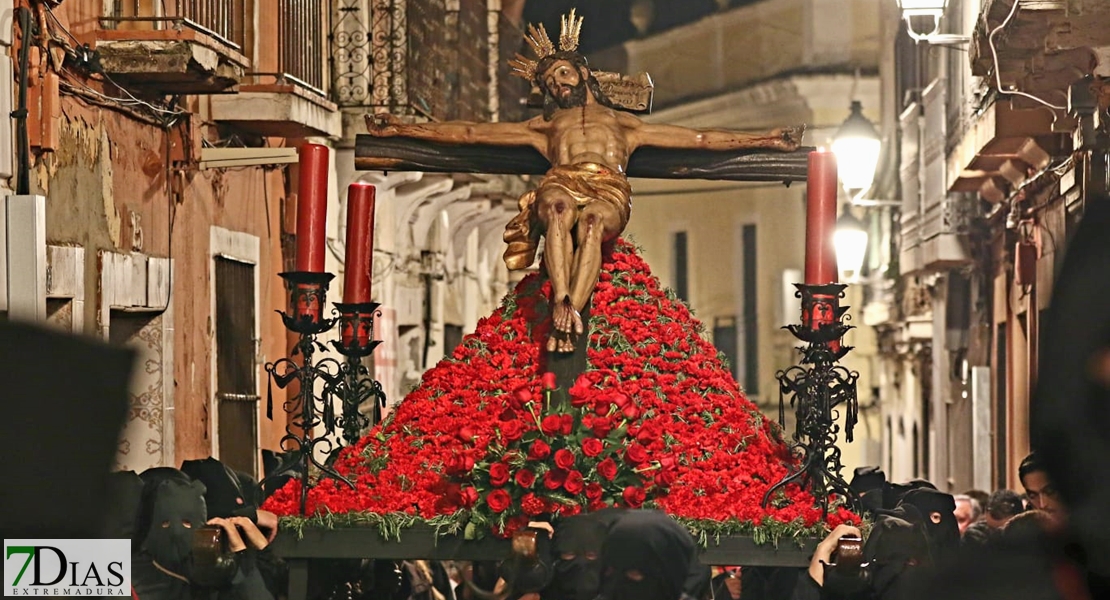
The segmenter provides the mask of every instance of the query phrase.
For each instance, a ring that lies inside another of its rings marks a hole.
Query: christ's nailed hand
[[[398,135],[401,122],[399,118],[389,113],[365,114],[365,120],[369,134],[376,137],[390,137]]]
[[[804,124],[799,126],[795,126],[776,129],[774,132],[779,137],[779,149],[786,151],[796,151],[801,144],[805,130]]]

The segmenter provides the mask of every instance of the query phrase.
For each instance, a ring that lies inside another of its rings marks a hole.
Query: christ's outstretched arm
[[[778,128],[768,132],[753,133],[718,129],[695,129],[672,125],[645,123],[628,114],[621,122],[628,128],[630,140],[634,147],[649,146],[664,148],[718,150],[753,149],[768,149],[786,151],[795,151],[800,145],[805,127]]]
[[[541,130],[544,123],[541,118],[523,122],[485,123],[461,121],[409,124],[401,122],[392,114],[367,114],[365,118],[369,133],[376,137],[403,137],[455,144],[483,144],[503,146],[532,146],[546,155],[547,141]]]

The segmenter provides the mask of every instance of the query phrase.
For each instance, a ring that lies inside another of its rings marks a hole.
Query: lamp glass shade
[[[837,131],[831,147],[837,158],[838,174],[843,185],[849,190],[865,190],[871,187],[879,160],[881,149],[880,137],[874,126],[862,113],[862,104],[858,101],[852,101],[850,115]]]
[[[862,268],[868,246],[869,235],[866,228],[862,222],[851,214],[850,208],[847,204],[843,209],[843,214],[837,221],[836,229],[834,235],[834,244],[837,257],[838,268],[842,280],[849,281],[857,279]]]
[[[904,16],[915,15],[935,15],[939,16],[943,14],[948,4],[948,0],[898,0],[899,7],[902,11]]]

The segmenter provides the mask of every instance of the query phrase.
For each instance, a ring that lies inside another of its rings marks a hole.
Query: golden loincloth
[[[566,193],[575,200],[579,209],[597,202],[605,203],[615,208],[620,219],[620,228],[622,232],[629,220],[631,208],[631,187],[624,175],[603,165],[592,163],[579,163],[575,164],[555,166],[547,172],[537,188],[522,195],[518,201],[519,213],[508,223],[503,237],[508,246],[504,254],[504,260],[509,270],[517,270],[529,267],[534,261],[543,227],[532,210],[538,194],[557,189]]]

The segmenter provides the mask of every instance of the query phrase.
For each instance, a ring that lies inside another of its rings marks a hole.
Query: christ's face
[[[560,108],[570,108],[585,105],[587,91],[586,80],[580,71],[571,63],[565,60],[559,60],[554,63],[544,72],[543,81],[546,93],[552,97]]]

